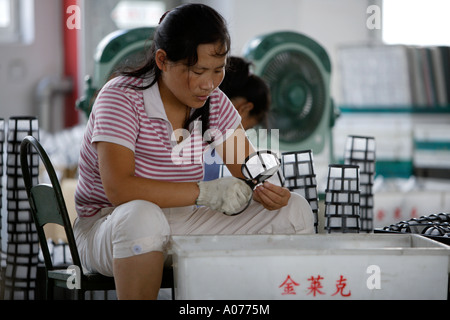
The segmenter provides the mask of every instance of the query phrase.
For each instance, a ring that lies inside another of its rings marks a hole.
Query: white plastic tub
[[[176,299],[323,299],[447,299],[450,251],[450,246],[416,235],[364,234],[319,234],[286,236],[280,235],[196,236],[173,236],[171,243],[171,250],[173,255]]]

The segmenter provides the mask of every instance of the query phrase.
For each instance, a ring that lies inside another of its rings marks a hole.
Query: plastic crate
[[[419,235],[403,234],[317,234],[313,235],[248,235],[222,236],[173,236],[171,242],[171,252],[173,256],[176,299],[234,299],[270,300],[281,299],[388,299],[447,299],[450,251],[450,247]]]

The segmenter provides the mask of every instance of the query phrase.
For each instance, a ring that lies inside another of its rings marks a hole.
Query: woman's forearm
[[[159,181],[135,176],[135,166],[134,153],[129,149],[116,144],[105,142],[97,142],[96,147],[99,164],[100,173],[105,193],[109,201],[115,206],[134,200],[146,200],[154,203],[163,208],[193,205],[198,197],[199,193],[199,189],[196,182],[177,182]]]
[[[144,200],[152,202],[162,208],[187,206],[190,205],[194,205],[199,194],[199,189],[196,182],[172,182],[153,180],[134,176],[125,179],[124,181],[119,184],[115,184],[108,188],[107,195],[108,198],[111,203],[116,206],[133,200]]]

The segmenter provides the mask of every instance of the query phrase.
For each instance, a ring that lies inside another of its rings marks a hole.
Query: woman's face
[[[162,78],[163,84],[168,90],[168,96],[164,98],[169,98],[172,103],[178,103],[184,106],[188,106],[192,108],[199,108],[203,107],[211,93],[220,85],[223,80],[225,74],[226,56],[218,56],[217,54],[224,50],[220,44],[202,44],[197,47],[198,61],[194,66],[188,66],[182,62],[173,63],[166,59],[162,67]]]

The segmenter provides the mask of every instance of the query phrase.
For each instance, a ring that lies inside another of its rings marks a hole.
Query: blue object
[[[213,180],[218,179],[220,175],[220,169],[222,160],[216,153],[214,148],[211,152],[209,152],[205,153],[204,175],[204,181],[209,181]]]

